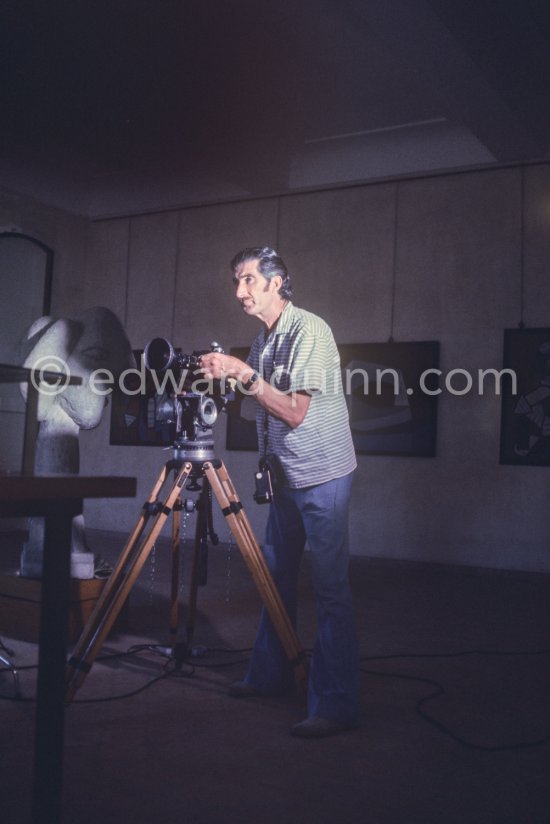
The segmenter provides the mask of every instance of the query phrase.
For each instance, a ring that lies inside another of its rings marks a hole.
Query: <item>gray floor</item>
[[[242,674],[254,635],[260,601],[237,549],[210,548],[207,586],[201,588],[193,641],[198,656],[175,672],[156,649],[123,656],[134,645],[167,645],[168,633],[169,552],[161,541],[130,596],[127,629],[112,634],[66,715],[64,824],[149,824],[153,822],[207,824],[280,823],[330,824],[550,824],[550,744],[530,745],[550,734],[550,654],[542,652],[550,647],[550,576],[496,572],[409,563],[393,563],[354,557],[351,568],[360,637],[363,720],[360,730],[317,742],[291,738],[288,728],[305,715],[299,698],[234,700],[226,694],[227,685]],[[2,723],[1,821],[11,824],[29,822],[35,675],[36,645],[1,636],[21,670],[23,701],[0,700]],[[313,644],[315,620],[306,559],[303,572],[299,632],[305,648]],[[109,561],[116,559],[126,536],[90,532],[93,548]],[[0,672],[0,693],[9,699],[13,693],[11,675]],[[183,557],[183,572],[186,579],[191,558]],[[181,602],[187,603],[186,580]]]

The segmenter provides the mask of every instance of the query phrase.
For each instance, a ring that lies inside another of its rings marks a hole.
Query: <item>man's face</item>
[[[258,268],[258,259],[243,262],[237,270],[234,280],[236,288],[236,296],[245,312],[251,316],[255,316],[263,320],[269,317],[274,307],[280,299],[278,292],[280,285],[280,278],[276,277],[269,280],[262,275]]]

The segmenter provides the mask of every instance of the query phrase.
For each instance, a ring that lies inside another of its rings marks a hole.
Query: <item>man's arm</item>
[[[305,418],[310,404],[311,396],[306,392],[285,393],[276,388],[259,376],[249,388],[244,390],[247,395],[253,396],[268,413],[280,419],[293,429],[299,426]],[[250,365],[232,356],[221,353],[207,353],[201,357],[201,368],[206,378],[211,377],[218,379],[234,378],[240,383],[241,387],[245,387],[254,373]]]
[[[282,392],[263,379],[259,377],[246,393],[254,396],[261,406],[270,414],[280,419],[292,428],[298,427],[305,418],[310,404],[311,396],[305,392],[286,393]]]

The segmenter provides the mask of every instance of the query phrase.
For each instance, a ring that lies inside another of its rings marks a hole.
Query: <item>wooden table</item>
[[[0,475],[0,516],[17,517],[40,516],[45,518],[45,528],[38,671],[32,809],[33,824],[58,824],[62,819],[61,801],[62,797],[66,646],[69,605],[71,540],[73,516],[82,513],[83,499],[90,498],[134,497],[136,493],[136,479],[128,477],[91,477],[72,475],[41,476],[25,475]]]

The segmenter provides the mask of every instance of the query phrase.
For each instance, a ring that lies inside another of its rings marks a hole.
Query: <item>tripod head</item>
[[[213,428],[219,413],[219,409],[214,398],[209,396],[196,393],[185,394],[164,400],[162,408],[158,406],[159,412],[164,416],[161,420],[174,425],[174,439],[173,444],[174,460],[183,462],[188,461],[194,465],[204,463],[204,461],[214,459],[214,439]]]

